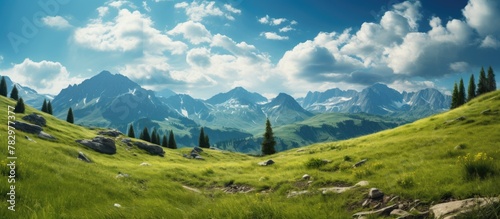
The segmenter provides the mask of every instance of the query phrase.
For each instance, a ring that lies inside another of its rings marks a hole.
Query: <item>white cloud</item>
[[[28,58],[26,58],[21,64],[15,64],[12,68],[1,71],[2,75],[7,75],[15,82],[29,87],[34,89],[38,92],[44,94],[51,94],[56,95],[64,88],[66,88],[69,84],[80,83],[83,79],[79,77],[71,77],[69,72],[67,70],[61,63],[43,60],[44,61],[36,62]]]
[[[268,24],[272,26],[276,26],[281,24],[287,21],[287,19],[285,18],[270,18],[269,15],[267,15],[263,17],[258,19],[258,21],[262,24]],[[296,25],[296,21],[291,21],[295,23]]]
[[[469,64],[466,62],[461,61],[459,62],[455,62],[450,64],[450,69],[454,71],[455,72],[467,72],[465,71],[469,70]]]
[[[260,34],[260,35],[265,37],[266,39],[275,40],[287,40],[290,38],[287,36],[281,36],[276,33],[272,32],[264,32]]]
[[[490,35],[489,35],[485,37],[485,38],[481,43],[480,47],[483,48],[491,48],[496,49],[500,48],[500,41],[495,38],[494,36]]]
[[[148,5],[146,1],[144,1],[143,0],[142,5],[145,11],[146,10],[147,12],[151,12],[151,9]]]
[[[47,26],[59,29],[64,29],[72,27],[68,21],[64,18],[60,16],[46,16],[41,19],[43,23]]]
[[[279,32],[290,32],[288,31],[296,30],[290,26],[286,26],[284,27],[279,29]]]
[[[115,8],[119,9],[123,7],[121,6],[129,6],[131,8],[135,9],[138,7],[136,6],[131,2],[126,0],[117,0],[115,1],[110,1],[108,5]]]
[[[186,61],[189,65],[193,67],[206,68],[210,66],[211,65],[210,54],[211,53],[209,49],[205,48],[196,48],[189,50],[186,57]]]
[[[166,51],[176,54],[181,54],[188,48],[183,42],[171,40],[167,35],[163,34],[158,30],[154,28],[151,18],[143,15],[138,11],[130,11],[126,9],[121,9],[116,17],[111,21],[104,22],[100,19],[91,20],[86,26],[76,29],[74,35],[74,41],[78,44],[91,49],[99,51],[110,51],[125,52],[137,50],[142,50],[147,52],[160,54]]]
[[[209,32],[203,24],[196,22],[191,21],[187,21],[187,22],[176,24],[178,25],[171,30],[167,32],[169,33],[167,34],[174,35],[182,34],[184,38],[189,40],[191,43],[196,45],[205,42],[210,42],[212,37],[211,33]]]
[[[234,20],[233,14],[241,14],[241,10],[235,8],[230,5],[226,4],[223,6],[224,11],[214,3],[217,3],[214,1],[204,1],[200,2],[194,1],[190,3],[185,2],[177,3],[173,6],[178,9],[184,9],[186,14],[190,20],[198,22],[202,21],[206,17],[212,16],[225,17],[230,20]]]
[[[108,14],[109,10],[109,8],[104,6],[100,6],[102,7],[98,7],[96,10],[98,11],[99,17],[101,17],[101,18]]]
[[[500,22],[500,2],[496,0],[470,0],[466,6],[462,11],[465,18],[468,24],[477,31],[480,35],[485,36],[492,34],[500,34],[500,26],[498,25]]]

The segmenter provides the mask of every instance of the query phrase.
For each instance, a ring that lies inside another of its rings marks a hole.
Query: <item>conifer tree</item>
[[[496,91],[496,84],[495,75],[491,66],[490,66],[488,70],[487,78],[488,90],[488,91],[492,92],[490,91]]]
[[[162,139],[161,146],[164,147],[168,147],[168,140],[166,134],[164,134]]]
[[[11,98],[15,100],[18,100],[19,98],[18,94],[18,90],[16,86],[17,85],[13,85],[13,88],[11,92],[10,97]]]
[[[264,138],[261,146],[262,155],[270,155],[276,153],[275,147],[276,143],[276,142],[273,136],[273,133],[270,121],[267,118],[266,123],[266,130],[264,134]]]
[[[478,96],[480,95],[488,92],[488,83],[484,69],[485,68],[481,68],[479,79],[477,87],[477,90],[476,95]]]
[[[199,147],[202,148],[208,148],[206,142],[206,140],[204,130],[202,126],[200,130],[199,143]]]
[[[453,88],[451,104],[450,109],[454,109],[454,108],[458,107],[458,103],[459,99],[458,101],[459,96],[458,87],[456,83],[454,83],[454,88]]]
[[[41,111],[47,113],[48,112],[47,107],[47,102],[45,98],[42,106]]]
[[[157,143],[155,144],[160,145],[161,145],[161,138],[159,132],[160,131],[157,131],[156,136]]]
[[[177,149],[177,145],[175,139],[174,134],[172,130],[170,130],[169,138],[168,147],[168,148],[173,149]]]
[[[468,92],[467,97],[467,101],[471,101],[472,99],[476,97],[476,89],[474,75],[472,74],[469,81]]]
[[[67,114],[67,118],[66,121],[73,124],[74,122],[74,117],[73,112],[71,107],[70,107]]]
[[[53,115],[52,107],[51,102],[50,100],[47,105],[47,113],[51,115]]]
[[[458,98],[458,106],[462,106],[461,105],[465,104],[466,101],[466,97],[464,83],[462,77],[459,83]]]
[[[128,137],[133,138],[135,138],[135,132],[133,126],[133,124],[130,124],[128,131]]]
[[[141,132],[142,137],[141,139],[148,142],[151,142],[151,140],[149,132],[147,128],[148,127],[145,127],[142,132],[142,134]]]
[[[205,146],[206,148],[210,148],[210,144],[208,135],[205,135]]]
[[[24,113],[25,111],[25,107],[24,102],[22,98],[19,98],[14,109],[14,113]]]
[[[7,97],[7,86],[6,81],[4,76],[2,76],[0,84],[0,95],[6,97]]]
[[[153,130],[151,134],[151,143],[156,144],[158,144],[157,133],[156,129],[154,127]]]

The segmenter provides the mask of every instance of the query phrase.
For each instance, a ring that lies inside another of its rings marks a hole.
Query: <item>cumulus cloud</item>
[[[217,6],[215,1],[204,1],[200,2],[194,1],[190,3],[184,2],[177,3],[173,6],[178,9],[184,9],[186,14],[190,20],[198,22],[202,21],[206,17],[213,16],[220,17],[224,17],[230,20],[234,20],[234,14],[241,14],[241,10],[235,8],[228,4],[223,5],[223,9]]]
[[[80,83],[83,79],[79,77],[70,77],[70,74],[62,64],[58,62],[43,60],[39,62],[35,62],[28,58],[26,58],[22,63],[16,64],[10,69],[0,71],[2,75],[7,75],[15,82],[29,87],[35,89],[38,93],[56,95],[64,88],[66,88],[69,84]]]
[[[268,16],[270,15],[267,15],[263,17],[258,19],[258,21],[262,24],[268,24],[272,26],[276,26],[281,24],[287,21],[287,19],[285,18],[272,18]]]
[[[287,36],[281,36],[274,32],[264,32],[259,35],[266,37],[265,38],[267,39],[274,40],[287,40],[290,38]]]
[[[154,28],[151,18],[144,15],[137,11],[132,12],[127,9],[121,9],[113,20],[105,22],[101,19],[92,19],[86,26],[76,29],[74,33],[74,39],[77,44],[98,51],[106,51],[127,52],[137,50],[143,50],[159,54],[168,51],[173,54],[183,54],[187,49],[187,45],[179,41],[174,41],[165,34]]]
[[[470,0],[463,10],[463,18],[456,18],[443,21],[438,17],[431,17],[427,24],[430,28],[426,31],[419,30],[422,18],[420,1],[406,1],[395,5],[389,10],[385,12],[378,22],[364,22],[359,28],[355,27],[349,28],[340,33],[320,33],[312,40],[308,40],[297,45],[291,50],[287,51],[278,63],[278,69],[292,81],[304,80],[312,84],[329,83],[369,84],[379,82],[404,86],[409,86],[407,81],[424,79],[426,83],[413,83],[413,87],[432,86],[427,82],[455,73],[462,73],[468,71],[473,67],[495,62],[494,57],[500,56],[500,26],[496,25],[500,22],[500,3],[492,0]],[[259,19],[259,22],[269,24],[272,19],[267,16]]]
[[[54,28],[59,29],[66,29],[72,27],[68,21],[64,18],[60,16],[46,16],[41,19],[44,25]]]
[[[105,6],[100,6],[102,7],[99,7],[96,9],[98,12],[100,18],[101,18],[108,14],[109,10],[109,8]]]
[[[206,68],[210,66],[211,65],[210,54],[211,53],[209,49],[205,48],[196,48],[189,50],[186,57],[186,61],[189,65],[193,67]]]
[[[199,44],[205,42],[210,42],[212,37],[211,34],[206,28],[203,24],[196,22],[192,21],[188,21],[186,22],[177,24],[173,29],[168,32],[168,34],[175,35],[182,34],[184,38],[189,40],[192,44]]]

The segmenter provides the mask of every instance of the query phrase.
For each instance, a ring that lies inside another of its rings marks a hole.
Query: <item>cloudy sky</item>
[[[396,89],[410,91],[430,87],[448,91],[461,76],[467,81],[471,73],[478,74],[481,66],[492,66],[500,72],[500,2],[496,0],[405,0],[227,0],[205,1],[144,0],[92,1],[60,0],[21,1],[0,1],[0,37],[0,74],[10,76],[14,81],[35,89],[40,93],[58,94],[61,89],[91,77],[103,70],[125,75],[148,89],[157,90],[168,88],[178,93],[187,93],[195,97],[204,99],[238,86],[272,97],[282,91],[301,98],[308,91],[323,91],[330,88],[353,89],[359,90],[374,83],[383,82]]]

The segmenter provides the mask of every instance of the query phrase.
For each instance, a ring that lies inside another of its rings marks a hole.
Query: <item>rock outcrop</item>
[[[143,142],[134,142],[134,146],[135,145],[139,148],[148,152],[149,154],[154,155],[158,155],[162,157],[164,156],[165,152],[161,146],[156,145]]]
[[[98,136],[91,140],[85,139],[81,140],[77,140],[75,141],[83,145],[100,153],[106,154],[110,154],[111,155],[116,153],[116,146],[114,140],[112,139],[101,136]]]
[[[41,126],[41,127],[46,126],[46,119],[42,116],[38,114],[34,113],[31,114],[23,117],[22,118],[22,119],[36,125]]]

